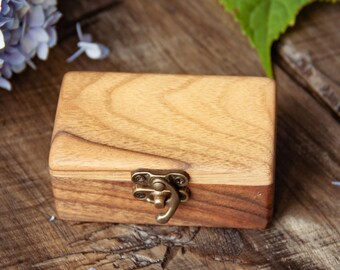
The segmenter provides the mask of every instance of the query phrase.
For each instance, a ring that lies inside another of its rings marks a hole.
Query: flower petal
[[[37,48],[37,55],[39,59],[43,60],[47,60],[48,56],[49,48],[47,43],[40,43]]]
[[[0,49],[3,49],[5,46],[4,36],[1,30],[0,31]]]
[[[99,59],[101,57],[101,53],[100,46],[98,44],[94,43],[82,42],[78,42],[78,46],[81,48],[85,49],[85,52],[88,57],[92,59]]]
[[[85,52],[88,57],[92,59],[102,59],[107,57],[110,51],[107,47],[102,44],[98,43],[82,42],[78,42],[78,46],[81,48],[85,49]]]
[[[44,14],[43,7],[40,5],[33,5],[29,11],[28,16],[28,25],[31,27],[39,27],[43,25],[45,20],[45,16]]]
[[[102,44],[98,43],[99,47],[100,47],[101,53],[100,59],[104,59],[105,58],[109,55],[110,51],[108,47],[107,47]]]
[[[47,6],[45,7],[44,5],[45,16],[49,17],[51,15],[57,11],[57,7],[52,5],[53,6]]]
[[[66,60],[69,64],[71,62],[73,61],[81,55],[84,51],[85,50],[81,48],[79,49]]]
[[[38,44],[38,41],[35,40],[30,37],[30,35],[26,34],[26,36],[25,34],[21,40],[20,45],[22,50],[25,54],[29,55],[33,52],[34,52]]]
[[[24,9],[22,8],[26,9],[28,5],[29,4],[25,1],[21,0],[11,0],[11,4],[14,6],[15,10],[20,10],[21,13],[21,9]]]
[[[2,68],[1,72],[3,76],[3,77],[7,78],[7,79],[12,77],[12,71],[10,65],[5,63]]]
[[[21,37],[21,29],[18,28],[18,29],[11,31],[11,35],[9,41],[8,45],[9,44],[13,46],[17,45],[18,44]]]
[[[90,34],[83,34],[82,39],[81,41],[88,42],[92,42],[92,35]]]
[[[28,34],[31,38],[32,39],[36,40],[38,42],[48,42],[49,40],[49,36],[45,30],[46,29],[40,28],[31,28],[28,33]]]
[[[20,65],[25,62],[26,58],[25,57],[18,49],[12,47],[7,49],[5,55],[4,53],[4,57],[5,63],[7,63],[12,66],[16,65]]]
[[[11,27],[11,24],[12,26],[14,22],[14,18],[6,17],[4,17],[0,16],[0,27],[3,29],[7,29]]]
[[[8,1],[1,1],[1,13],[5,15],[6,15],[10,12],[10,8],[7,2]]]
[[[19,65],[13,66],[12,67],[12,71],[15,73],[20,73],[26,68],[26,64],[25,62]]]
[[[10,82],[4,78],[2,77],[0,77],[0,88],[2,88],[8,91],[11,91],[12,88]]]
[[[49,16],[46,20],[44,24],[45,28],[46,27],[56,24],[58,21],[62,16],[63,15],[59,12],[56,12],[50,15]]]
[[[48,44],[50,48],[55,46],[57,42],[57,33],[55,27],[51,27],[47,29],[48,34],[49,36],[49,40]]]

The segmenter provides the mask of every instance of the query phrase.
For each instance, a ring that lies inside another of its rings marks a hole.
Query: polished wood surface
[[[272,214],[273,186],[238,186],[222,185],[194,184],[190,186],[191,197],[186,203],[180,203],[179,207],[174,215],[166,225],[243,228],[262,229],[266,228],[269,224]],[[135,224],[154,224],[159,225],[155,219],[156,214],[162,212],[166,212],[167,208],[161,209],[156,209],[154,205],[136,200],[132,195],[132,184],[128,182],[74,179],[68,178],[54,178],[52,184],[56,209],[58,213],[58,217],[65,220],[107,222]]]
[[[266,78],[142,74],[114,73],[82,73],[77,72],[67,74],[63,82],[57,112],[50,156],[50,169],[53,176],[93,179],[103,179],[115,181],[131,181],[131,172],[139,168],[184,170],[190,174],[192,184],[211,184],[257,186],[271,185],[273,181],[275,114],[275,91],[273,81]]]
[[[273,81],[266,78],[244,77],[172,75],[86,72],[73,72],[66,75],[62,84],[57,111],[49,161],[50,173],[53,178],[53,189],[59,218],[77,221],[96,221],[121,223],[158,224],[155,219],[156,211],[154,206],[134,199],[132,192],[131,172],[140,168],[167,170],[181,170],[189,172],[191,196],[188,202],[181,204],[168,224],[173,225],[248,228],[265,228],[271,218],[273,197],[272,190],[273,179],[275,124],[275,91]]]
[[[339,180],[340,170],[339,152],[340,138],[339,119],[331,108],[314,92],[329,89],[334,97],[340,90],[338,76],[340,68],[339,46],[340,4],[316,3],[303,9],[297,19],[297,24],[273,47],[273,53],[277,92],[277,137],[274,214],[272,223],[267,230],[230,229],[195,227],[161,226],[148,226],[104,223],[75,222],[53,219],[56,214],[48,167],[48,156],[59,91],[64,73],[73,70],[201,74],[251,76],[265,76],[255,53],[231,16],[223,11],[215,0],[141,0],[137,1],[125,0],[118,4],[112,1],[59,0],[59,4],[64,17],[59,27],[59,46],[51,50],[48,61],[37,61],[37,71],[27,69],[24,73],[13,77],[13,92],[0,91],[0,269],[94,269],[224,269],[304,269],[336,269],[339,264],[339,187],[331,183]],[[111,49],[110,58],[100,61],[94,61],[82,56],[68,65],[65,61],[76,49],[77,38],[74,23],[79,21],[83,24],[83,31],[93,33],[95,41],[101,42]],[[280,50],[281,43],[287,44],[295,50]],[[304,69],[311,66],[322,76],[318,76]]]

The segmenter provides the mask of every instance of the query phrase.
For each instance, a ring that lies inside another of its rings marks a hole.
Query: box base
[[[273,186],[240,186],[218,185],[194,184],[189,186],[192,194],[188,202],[181,203],[175,214],[166,225],[189,226],[220,227],[263,229],[267,227],[272,215]],[[167,211],[155,209],[154,205],[136,200],[132,195],[132,183],[101,180],[89,180],[66,178],[53,178],[52,183],[57,213],[59,218],[67,220],[122,223],[137,224],[146,224],[161,225],[155,221],[156,214],[160,211]]]

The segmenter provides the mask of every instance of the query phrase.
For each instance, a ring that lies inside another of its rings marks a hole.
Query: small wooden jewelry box
[[[272,214],[275,141],[275,89],[273,81],[268,78],[212,76],[78,72],[77,72],[67,73],[63,80],[52,139],[49,164],[56,209],[59,217],[68,220],[125,223],[250,228],[266,228]]]

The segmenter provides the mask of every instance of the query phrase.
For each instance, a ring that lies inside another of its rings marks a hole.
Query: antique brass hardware
[[[182,171],[151,170],[143,169],[134,171],[131,175],[132,181],[136,184],[133,189],[133,195],[136,199],[149,202],[154,204],[156,208],[160,209],[165,207],[167,204],[168,210],[164,213],[159,213],[156,217],[156,222],[163,224],[168,222],[178,208],[180,202],[188,201],[190,192],[187,186],[189,179],[189,175]]]

